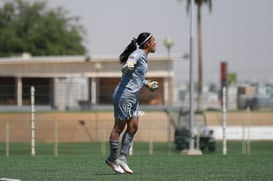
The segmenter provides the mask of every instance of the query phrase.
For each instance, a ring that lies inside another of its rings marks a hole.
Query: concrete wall
[[[52,112],[48,113],[36,113],[35,117],[36,127],[36,138],[38,142],[54,142],[56,132],[57,133],[59,142],[77,142],[100,141],[107,141],[114,122],[112,112],[79,112],[75,113],[57,112]],[[272,134],[268,134],[273,126],[273,112],[255,112],[251,113],[237,112],[227,114],[227,132],[230,136],[227,139],[242,139],[242,131],[243,125],[250,125],[251,139],[269,139],[273,140]],[[139,129],[135,138],[136,141],[152,141],[167,142],[169,139],[169,124],[167,116],[164,112],[150,112],[146,111],[144,116],[140,118]],[[7,129],[9,133],[9,140],[16,142],[21,141],[30,142],[31,131],[30,127],[31,123],[31,117],[30,113],[4,113],[0,115],[0,143],[6,140]],[[221,112],[206,112],[207,123],[210,128],[214,129],[217,139],[221,139]],[[174,130],[171,126],[171,140],[174,140]],[[84,120],[85,125],[80,124],[79,120]]]

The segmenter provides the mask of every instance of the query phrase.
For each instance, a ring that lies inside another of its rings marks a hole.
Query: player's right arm
[[[136,53],[132,53],[128,58],[126,62],[123,66],[123,70],[124,69],[126,73],[130,71],[134,70],[135,66],[135,65],[137,62],[137,55]]]

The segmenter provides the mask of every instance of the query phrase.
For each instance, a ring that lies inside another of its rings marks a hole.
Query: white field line
[[[0,178],[0,181],[22,181],[18,179],[4,178]]]

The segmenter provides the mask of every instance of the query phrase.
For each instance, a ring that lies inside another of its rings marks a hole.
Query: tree
[[[195,0],[195,3],[197,7],[197,26],[198,50],[198,87],[198,91],[197,106],[199,110],[200,108],[200,102],[202,98],[203,80],[203,63],[202,44],[202,24],[201,13],[201,9],[202,5],[207,4],[209,7],[210,12],[212,9],[212,0]],[[191,4],[191,0],[187,0],[187,12],[189,12],[190,4]]]
[[[84,39],[85,32],[83,26],[78,24],[80,18],[76,17],[68,17],[68,12],[63,9],[64,8],[59,7],[55,9],[48,9],[46,1],[29,3],[25,0],[7,0],[0,9],[0,57],[17,55],[26,52],[30,53],[35,56],[60,55],[75,55],[84,54],[86,50],[82,43]]]

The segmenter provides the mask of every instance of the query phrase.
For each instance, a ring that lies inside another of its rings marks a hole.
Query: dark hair
[[[142,48],[143,50],[145,43],[151,38],[147,39],[147,38],[152,34],[147,32],[143,32],[138,35],[137,39],[133,38],[133,39],[130,43],[120,55],[119,57],[121,65],[122,64],[124,64],[127,60],[130,54],[137,49],[137,44],[141,50]]]

